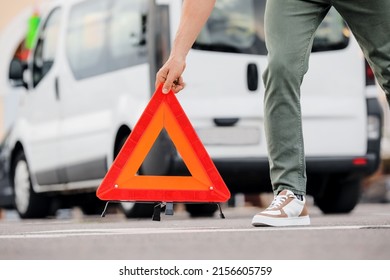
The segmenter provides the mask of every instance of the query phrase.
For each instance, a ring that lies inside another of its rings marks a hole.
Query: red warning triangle
[[[230,193],[223,180],[196,133],[189,120],[173,92],[163,94],[160,86],[155,92],[130,135],[108,171],[97,191],[97,196],[102,200],[132,201],[147,202],[226,202],[230,197]],[[192,176],[160,176],[138,175],[137,172],[157,138],[163,128],[165,128]]]

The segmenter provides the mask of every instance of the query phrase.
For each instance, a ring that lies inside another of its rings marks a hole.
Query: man
[[[271,180],[275,196],[273,201],[269,207],[253,217],[252,226],[281,226],[310,225],[310,218],[305,204],[306,184],[306,171],[303,142],[300,100],[300,87],[304,76],[308,69],[308,62],[315,31],[331,7],[335,7],[347,23],[360,45],[367,60],[373,69],[380,86],[384,89],[389,105],[390,98],[390,0],[268,0],[266,4],[265,19],[265,36],[268,53],[268,66],[263,75],[263,79],[266,87],[264,101],[265,111],[265,129],[269,156]],[[156,78],[156,86],[163,83],[163,92],[167,92],[171,89],[175,92],[182,90],[185,85],[182,77],[185,67],[186,56],[213,8],[216,0],[205,0],[197,1],[185,0],[180,23],[169,59],[158,72]]]

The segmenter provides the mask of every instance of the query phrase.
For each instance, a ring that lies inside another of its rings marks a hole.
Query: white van
[[[102,202],[96,199],[95,191],[153,93],[155,73],[169,54],[170,46],[178,25],[182,0],[72,0],[68,1],[53,1],[41,11],[42,17],[38,39],[25,71],[22,63],[15,58],[10,65],[10,83],[16,86],[24,85],[27,90],[20,103],[17,117],[2,146],[1,156],[3,177],[0,192],[10,194],[3,207],[14,205],[22,218],[36,218],[50,216],[55,209],[77,204],[88,215],[102,212]],[[265,1],[247,0],[219,0],[208,22],[190,52],[185,77],[188,86],[178,97],[202,141],[232,193],[258,193],[271,191],[268,173],[267,153],[264,136],[262,102],[264,91],[261,75],[267,64],[264,40],[263,19]],[[308,72],[302,90],[303,115],[308,174],[308,191],[324,213],[351,211],[359,201],[360,179],[376,170],[379,160],[381,113],[377,98],[367,94],[376,91],[373,79],[356,43],[341,19],[333,9],[318,31]],[[139,172],[145,174],[163,175],[184,174],[188,172],[167,135],[163,131]],[[151,216],[153,204],[126,203],[123,209],[127,217]],[[216,209],[213,205],[188,204],[187,209],[191,215],[212,215]]]

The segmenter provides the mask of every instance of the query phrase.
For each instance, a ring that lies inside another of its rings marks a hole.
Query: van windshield
[[[263,55],[267,54],[265,43],[264,20],[264,13],[266,0],[218,0],[212,13],[193,46],[194,49],[213,51]],[[336,11],[332,8],[318,29],[314,40],[312,52],[320,51],[335,50],[345,48],[348,44],[349,33],[346,25]]]

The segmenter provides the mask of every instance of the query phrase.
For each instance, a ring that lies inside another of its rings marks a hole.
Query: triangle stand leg
[[[220,213],[220,218],[225,219],[225,215],[223,214],[222,209],[220,203],[217,203],[218,208]]]
[[[107,201],[104,208],[102,213],[101,216],[101,217],[105,217],[108,206],[108,205],[110,202],[111,201]]]
[[[174,215],[174,207],[173,203],[166,203],[165,214],[166,215]]]
[[[174,206],[172,202],[167,203],[161,202],[154,206],[154,210],[152,218],[153,221],[161,221],[161,212],[164,211],[165,211],[165,215],[173,215],[174,213]]]
[[[152,218],[153,221],[161,221],[161,213],[162,209],[165,205],[162,203],[158,203],[158,204],[154,206],[154,210]]]

